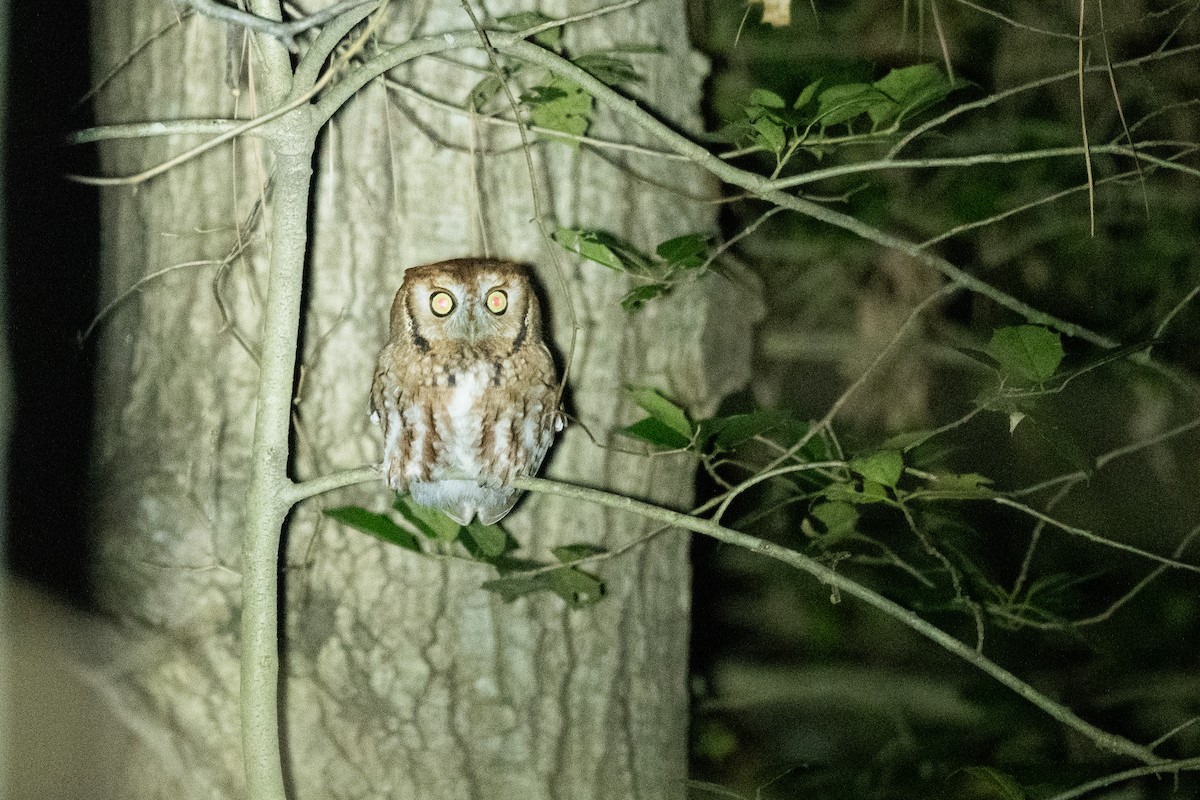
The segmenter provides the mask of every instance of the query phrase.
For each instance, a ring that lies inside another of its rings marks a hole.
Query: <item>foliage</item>
[[[356,506],[345,506],[325,509],[323,513],[338,522],[388,543],[424,555],[447,553],[494,566],[500,577],[484,582],[481,586],[510,602],[531,594],[548,591],[560,596],[570,608],[581,609],[599,602],[604,596],[604,582],[576,566],[576,562],[603,555],[603,549],[587,544],[560,546],[553,551],[561,566],[519,558],[512,554],[520,546],[499,524],[483,525],[476,520],[465,526],[459,525],[439,511],[425,508],[398,494],[391,509],[399,515],[399,522],[389,514],[378,513]]]
[[[917,47],[881,69],[875,9],[844,4],[807,34],[811,46],[840,31],[835,49],[797,46],[791,30],[749,33],[748,40],[785,42],[762,58],[726,59],[744,74],[717,76],[711,111],[728,123],[717,133],[682,136],[632,101],[642,82],[632,56],[656,53],[637,46],[571,53],[560,28],[538,11],[504,17],[485,48],[491,68],[458,109],[491,122],[531,125],[544,146],[663,155],[639,144],[589,138],[600,114],[618,114],[690,164],[748,192],[729,199],[724,231],[678,235],[648,251],[586,221],[550,225],[552,241],[573,255],[613,271],[628,311],[672,300],[678,286],[706,281],[722,262],[754,265],[771,301],[764,337],[802,346],[824,333],[848,340],[835,369],[813,375],[767,352],[753,388],[772,408],[736,396],[703,419],[656,387],[629,386],[625,399],[642,414],[620,431],[627,444],[694,457],[706,494],[693,514],[816,558],[834,578],[846,574],[894,603],[892,615],[918,630],[930,619],[979,655],[1034,672],[1070,705],[1139,741],[1161,740],[1181,757],[1196,752],[1194,697],[1152,686],[1146,703],[1102,698],[1143,687],[1126,642],[1156,654],[1155,664],[1193,668],[1198,606],[1186,550],[1194,537],[1196,460],[1169,447],[1197,429],[1196,346],[1196,172],[1186,161],[1197,151],[1193,86],[1155,64],[1189,50],[1174,41],[1196,32],[1190,8],[1112,11],[1117,21],[1052,17],[1031,24],[968,3],[944,21],[936,5],[917,4],[945,57],[938,67]],[[788,664],[763,682],[778,714],[833,698],[856,724],[841,737],[836,723],[778,744],[756,729],[769,714],[700,712],[696,760],[719,766],[765,752],[726,772],[751,776],[756,796],[1041,798],[1120,765],[1089,751],[977,673],[917,651],[898,631],[841,604],[839,594],[726,550],[697,563],[717,599],[705,643],[717,646],[754,633],[761,650]],[[614,556],[585,543],[553,549],[554,563],[517,558],[517,543],[499,526],[461,526],[399,498],[386,514],[351,505],[327,510],[328,517],[419,556],[469,559],[496,568],[484,587],[507,600],[549,590],[577,609],[600,601],[604,582],[581,568]],[[295,488],[266,453],[286,452],[292,363],[271,352],[260,405],[284,422],[257,452],[245,573],[248,587],[269,585],[284,504],[262,501],[269,487]],[[344,99],[383,73],[373,60],[321,93],[313,72],[313,108],[330,117]],[[801,666],[822,660],[839,666],[841,684],[814,698]],[[273,598],[259,592],[245,617],[264,626],[254,646],[274,646]],[[743,668],[729,649],[698,665],[697,684]],[[275,686],[269,659],[246,652],[247,685]],[[275,731],[273,693],[259,694],[256,730]],[[713,52],[737,55],[738,34],[702,32]],[[280,314],[264,348],[288,341],[299,325]],[[953,74],[955,46],[970,50],[972,79]],[[1070,726],[1101,747],[1112,741],[1074,715]],[[849,377],[854,381],[832,401],[814,389]],[[293,257],[290,287],[298,309],[303,258]],[[762,779],[777,764],[824,763]],[[728,711],[743,699],[717,689],[711,696]],[[928,683],[905,683],[915,662]],[[699,780],[699,791],[729,791]]]
[[[627,311],[636,310],[652,299],[666,295],[677,285],[686,280],[695,280],[704,274],[711,260],[708,256],[709,237],[699,234],[690,234],[673,238],[658,244],[654,256],[649,256],[612,234],[602,231],[559,227],[552,235],[553,240],[567,250],[583,258],[615,271],[629,275],[637,285],[625,295],[620,304]]]

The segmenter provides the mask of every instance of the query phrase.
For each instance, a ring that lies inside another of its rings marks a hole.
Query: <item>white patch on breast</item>
[[[456,374],[455,381],[446,410],[448,431],[443,436],[443,464],[452,466],[470,475],[478,475],[482,469],[479,447],[483,423],[481,411],[488,382],[488,370],[486,365],[478,364]]]

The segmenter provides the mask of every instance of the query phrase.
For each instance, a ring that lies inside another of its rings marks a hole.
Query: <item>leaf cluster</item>
[[[646,253],[604,230],[559,227],[550,237],[567,251],[614,271],[630,276],[636,284],[619,302],[626,311],[635,311],[649,301],[667,294],[678,284],[701,276],[709,268],[709,237],[702,234],[688,234],[667,240],[654,249],[654,256]]]
[[[909,601],[928,609],[975,613],[994,612],[994,620],[1007,627],[1062,618],[1080,581],[1058,575],[1036,576],[1015,593],[988,574],[983,553],[971,554],[981,542],[961,504],[1012,499],[990,475],[953,468],[939,438],[981,412],[1009,418],[1010,436],[1018,428],[1049,441],[1059,455],[1089,475],[1096,461],[1082,446],[1042,417],[1038,401],[1057,392],[1078,376],[1128,354],[1134,347],[1105,353],[1074,369],[1062,370],[1065,353],[1060,335],[1042,326],[1022,325],[996,329],[984,350],[963,351],[987,366],[989,374],[972,410],[959,422],[941,429],[910,432],[850,451],[827,430],[814,430],[782,411],[750,408],[696,421],[684,409],[653,387],[630,387],[629,396],[646,414],[622,432],[657,449],[690,451],[724,491],[723,511],[737,496],[748,498],[734,527],[799,532],[782,534],[793,543],[835,563],[844,560],[901,570],[916,581]]]
[[[326,516],[353,529],[414,553],[430,556],[439,549],[451,548],[461,556],[495,567],[500,577],[484,582],[483,588],[497,594],[507,602],[535,593],[550,592],[562,598],[570,608],[579,609],[595,604],[603,598],[606,586],[599,578],[573,565],[575,561],[604,553],[603,549],[590,544],[567,545],[552,549],[558,565],[513,556],[519,545],[499,524],[483,525],[476,520],[463,527],[439,511],[421,506],[398,494],[391,509],[396,515],[374,512],[358,506],[344,506],[324,509]]]
[[[501,69],[501,75],[490,74],[478,82],[468,94],[466,106],[475,113],[498,113],[508,109],[503,86],[512,81],[523,87],[518,98],[519,105],[528,115],[530,123],[539,128],[562,133],[567,136],[549,136],[575,148],[592,123],[595,110],[595,98],[576,82],[520,62],[507,62]],[[615,48],[585,53],[571,58],[572,63],[610,86],[628,86],[638,84],[642,79],[626,55],[632,52],[645,52],[644,48]],[[525,12],[500,18],[501,25],[516,30],[526,30],[553,20],[539,12]],[[535,34],[533,40],[544,47],[562,53],[560,28],[554,27]]]
[[[872,83],[852,82],[824,86],[824,78],[811,82],[790,102],[768,89],[758,88],[751,91],[744,108],[744,117],[723,129],[720,135],[727,140],[761,148],[781,158],[800,147],[820,158],[831,135],[836,133],[849,135],[899,130],[902,123],[937,104],[952,92],[970,84],[962,79],[951,79],[935,64],[919,64],[892,70],[882,78]]]
[[[709,263],[710,237],[697,233],[676,237],[660,243],[652,257],[612,234],[598,230],[558,227],[550,237],[566,250],[609,269],[629,275],[637,285],[625,295],[620,304],[627,311],[636,310],[652,299],[662,297],[683,281],[696,278],[705,273]]]

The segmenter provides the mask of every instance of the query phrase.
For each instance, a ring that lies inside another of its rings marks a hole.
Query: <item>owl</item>
[[[378,358],[371,396],[372,419],[382,427],[384,442],[382,473],[387,485],[421,505],[438,509],[463,526],[477,516],[483,524],[493,524],[509,513],[521,493],[510,485],[515,477],[535,474],[564,420],[557,405],[558,381],[554,363],[542,337],[540,309],[527,271],[517,263],[468,257],[408,269],[392,304],[389,337]]]

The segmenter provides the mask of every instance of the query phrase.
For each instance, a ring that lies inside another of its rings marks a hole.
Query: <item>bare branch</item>
[[[300,52],[296,37],[313,28],[318,27],[344,12],[378,0],[345,0],[297,20],[285,21],[276,20],[243,11],[234,7],[225,5],[215,0],[180,0],[192,7],[199,14],[243,27],[256,32],[265,34],[279,40],[292,53]]]

